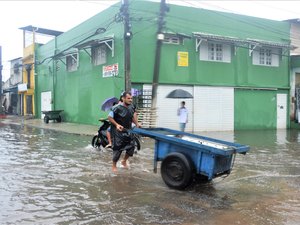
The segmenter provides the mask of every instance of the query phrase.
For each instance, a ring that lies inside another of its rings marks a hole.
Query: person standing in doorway
[[[179,118],[179,123],[180,131],[184,132],[185,131],[186,123],[188,123],[188,111],[186,107],[185,106],[185,101],[182,101],[181,103],[181,107],[177,110],[177,114]]]
[[[127,162],[128,158],[133,156],[134,152],[134,144],[133,135],[127,131],[132,128],[132,123],[134,123],[137,127],[141,127],[137,120],[137,115],[135,111],[135,108],[132,103],[132,96],[130,92],[123,92],[122,95],[122,103],[114,106],[108,117],[108,118],[111,123],[111,127],[113,156],[113,160],[112,168],[113,172],[117,172],[117,163],[120,158],[122,151],[126,152],[124,157],[120,163],[125,167],[123,168],[127,168]]]

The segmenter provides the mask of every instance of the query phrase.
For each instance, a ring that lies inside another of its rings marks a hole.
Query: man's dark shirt
[[[120,105],[116,105],[112,110],[114,114],[114,119],[117,123],[121,125],[125,128],[127,129],[131,129],[132,127],[133,116],[135,112],[134,106],[130,105],[127,107],[122,104],[118,104]]]

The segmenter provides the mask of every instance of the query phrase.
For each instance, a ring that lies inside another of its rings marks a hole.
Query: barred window
[[[223,61],[223,45],[219,43],[210,43],[212,42],[208,43],[208,50],[209,60],[214,61]]]
[[[180,38],[176,36],[171,36],[165,35],[163,42],[164,43],[169,44],[173,44],[178,45],[182,43],[182,38]]]
[[[279,66],[279,49],[271,48],[258,48],[253,51],[253,63],[254,65],[273,66]]]

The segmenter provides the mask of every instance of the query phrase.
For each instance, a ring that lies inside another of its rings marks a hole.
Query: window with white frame
[[[277,67],[279,66],[279,53],[280,53],[279,49],[274,48],[260,47],[256,47],[253,51],[252,57],[253,63],[253,65],[272,66]]]
[[[219,43],[208,43],[208,49],[209,59],[213,61],[223,61],[223,45]]]
[[[76,71],[78,67],[78,55],[76,52],[75,54],[71,54],[66,56],[66,67],[68,72]]]
[[[92,50],[92,62],[94,65],[98,65],[105,64],[107,60],[107,46],[106,48],[105,44],[101,44],[101,45],[93,47]]]
[[[230,63],[231,61],[231,46],[228,44],[223,43],[219,42],[209,41],[205,41],[203,40],[200,45],[199,50],[200,60],[205,61],[210,61],[223,62]]]

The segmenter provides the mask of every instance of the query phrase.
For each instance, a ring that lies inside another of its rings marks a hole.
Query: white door
[[[277,94],[277,129],[284,129],[286,128],[287,114],[287,94]]]
[[[41,111],[51,111],[51,91],[46,91],[48,92],[42,92],[41,95]],[[41,114],[41,118],[43,119],[44,118],[44,114]]]

